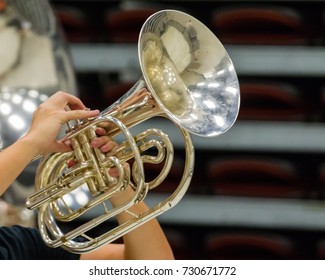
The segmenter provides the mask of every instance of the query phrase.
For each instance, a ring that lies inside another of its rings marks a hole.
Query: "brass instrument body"
[[[163,10],[149,17],[140,32],[138,47],[140,64],[143,76],[127,93],[93,119],[79,121],[68,130],[63,140],[71,143],[74,150],[68,153],[47,155],[41,160],[36,177],[37,192],[27,200],[27,208],[38,209],[38,221],[41,234],[47,245],[53,247],[61,246],[70,251],[79,253],[93,250],[106,243],[112,242],[135,228],[175,206],[185,194],[190,184],[194,169],[194,149],[190,134],[208,137],[217,136],[227,131],[236,120],[239,108],[239,88],[237,76],[231,61],[218,39],[200,22],[187,14],[172,10]],[[160,185],[168,175],[172,166],[174,155],[173,146],[167,134],[158,129],[149,129],[135,136],[130,133],[130,128],[151,118],[160,116],[172,121],[178,128],[184,140],[185,157],[183,175],[173,193],[141,214],[132,213],[130,207],[144,200],[149,192]],[[101,153],[98,149],[91,147],[90,142],[96,135],[95,128],[103,125],[107,131],[107,135],[113,138],[121,136],[126,139],[119,146],[106,154]],[[97,237],[92,237],[86,233],[124,211],[134,217]],[[67,233],[63,233],[56,222],[70,222],[97,208],[102,209],[100,214]],[[113,208],[109,199],[129,186],[133,186],[134,195],[120,206]],[[69,195],[82,188],[87,194],[88,200],[75,210],[67,203]],[[155,164],[163,163],[162,170],[156,178],[149,182],[145,179],[144,163]],[[66,161],[77,160],[74,166],[67,168]],[[109,171],[114,168],[118,171],[118,176],[112,177]],[[151,149],[155,149],[155,155],[147,154]]]

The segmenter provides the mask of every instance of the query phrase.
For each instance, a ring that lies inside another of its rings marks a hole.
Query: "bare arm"
[[[126,259],[174,259],[173,253],[167,240],[165,235],[158,222],[157,219],[152,219],[127,234],[123,237],[125,248],[124,255]],[[121,201],[133,197],[133,190],[129,187],[124,191],[117,196],[115,196],[112,200],[113,205],[120,205]],[[129,210],[133,213],[138,214],[148,211],[148,208],[143,201],[141,203],[133,205]],[[129,220],[132,216],[126,212],[122,212],[118,217],[118,221],[122,223]]]
[[[22,171],[31,160],[38,155],[43,155],[52,152],[61,152],[70,150],[70,147],[63,143],[64,142],[57,141],[57,136],[63,124],[70,120],[93,117],[99,113],[99,110],[89,111],[85,111],[83,103],[76,97],[63,92],[57,92],[44,102],[34,113],[32,123],[30,128],[26,135],[7,148],[0,152],[0,196],[4,192]],[[70,107],[72,111],[65,111],[66,106]]]
[[[123,237],[124,244],[107,244],[89,253],[81,255],[81,259],[152,259],[159,259],[170,260],[175,259],[169,243],[157,219],[152,219],[126,234]],[[133,197],[134,193],[133,188],[129,187],[123,191],[115,195],[110,199],[114,207],[118,206],[129,200]],[[92,146],[100,148],[102,152],[107,152],[117,144],[105,136],[103,137],[98,137],[92,141]],[[148,208],[144,202],[139,203],[134,205],[128,210],[136,214],[147,212]],[[123,223],[134,217],[125,212],[123,212],[117,216],[119,223]],[[96,133],[101,134],[100,128]]]
[[[160,225],[156,219],[152,219],[126,234],[123,238],[124,244],[108,244],[92,252],[82,255],[80,259],[108,259],[147,260],[173,260],[174,256],[168,241]],[[112,200],[113,205],[115,206],[119,205],[133,196],[133,191],[131,188],[127,188],[126,190],[115,196]],[[141,203],[133,205],[129,210],[137,214],[145,212],[148,208],[142,201]],[[133,216],[123,211],[118,217],[118,222],[122,223],[129,220]]]
[[[54,95],[41,105],[34,114],[32,124],[30,129],[26,135],[15,143],[0,153],[0,193],[1,195],[15,179],[25,167],[35,156],[53,152],[60,152],[69,151],[71,147],[55,139],[62,125],[69,120],[87,118],[97,115],[99,111],[83,111],[84,107],[80,100],[70,95],[61,92]],[[173,254],[168,242],[159,224],[156,219],[155,218],[125,235],[124,238],[124,244],[109,244],[87,254],[82,254],[81,259],[174,259]],[[103,152],[110,150],[116,144],[104,137],[94,139],[95,146],[100,147]],[[133,195],[133,190],[129,188],[114,197],[112,201],[116,206]],[[147,206],[142,202],[133,206],[131,210],[137,213],[140,213],[147,210]],[[121,213],[118,218],[121,223],[131,218],[127,213]],[[72,111],[65,111],[65,105],[69,105]]]

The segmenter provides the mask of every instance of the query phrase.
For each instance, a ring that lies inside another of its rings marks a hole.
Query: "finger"
[[[106,129],[105,129],[101,127],[97,127],[95,131],[98,136],[102,136],[106,135],[107,132]]]
[[[112,141],[111,141],[109,142],[108,142],[102,146],[100,147],[100,151],[103,153],[107,153],[114,149],[114,147],[118,146],[117,145],[116,142]]]
[[[58,91],[60,92],[57,92],[48,99],[49,102],[52,102],[63,108],[67,105],[73,110],[81,110],[86,108],[85,106],[79,98],[75,96],[62,91]]]
[[[120,175],[119,172],[118,168],[114,167],[109,170],[109,175],[113,177],[116,177]],[[124,166],[124,170],[126,170],[130,168],[129,164],[126,162],[124,162],[123,165]]]
[[[95,148],[98,148],[103,145],[109,141],[110,141],[110,138],[107,136],[100,136],[102,137],[97,137],[92,140],[91,142],[91,146]]]
[[[108,129],[111,125],[111,123],[107,121],[102,121],[104,122],[101,122],[96,126],[101,127],[106,129],[107,132],[107,127]]]
[[[68,120],[84,119],[94,117],[98,115],[99,114],[99,110],[72,110],[70,111],[64,111],[63,115],[62,116],[62,121],[65,122],[70,121]]]
[[[112,146],[113,147],[117,146],[116,145],[116,142],[112,140],[109,136],[99,136],[101,137],[94,138],[91,142],[92,147],[98,148],[103,146],[104,145],[108,144]]]
[[[115,177],[119,176],[119,172],[117,168],[111,168],[109,171],[109,175],[113,177]]]
[[[68,152],[72,150],[71,146],[66,144],[66,143],[58,141],[54,144],[53,151],[54,152]]]
[[[117,146],[117,143],[109,138],[108,136],[104,136],[96,138],[91,141],[91,146],[95,148],[99,148],[101,152],[106,153],[110,151],[115,147]]]

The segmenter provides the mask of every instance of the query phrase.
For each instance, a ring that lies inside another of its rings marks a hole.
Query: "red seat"
[[[322,121],[324,122],[325,120],[325,84],[320,90],[320,99],[321,109],[320,116]]]
[[[316,245],[316,257],[317,259],[321,259],[324,260],[325,258],[325,239],[323,238],[321,238],[321,239],[317,241],[315,247]]]
[[[185,231],[183,231],[175,229],[164,229],[165,234],[173,251],[175,259],[178,260],[186,260],[197,259],[195,246],[190,242],[190,238],[188,238],[188,236]]]
[[[295,249],[292,241],[285,236],[268,233],[248,232],[224,232],[222,233],[211,234],[206,240],[205,245],[206,255],[208,259],[240,260],[272,260],[291,259],[295,258]]]
[[[287,121],[302,121],[306,120],[310,117],[312,110],[311,111],[312,106],[309,101],[304,99],[296,87],[290,84],[273,81],[243,81],[240,86],[241,96],[241,107],[239,113],[238,119],[247,120]]]
[[[210,182],[211,192],[217,195],[245,196],[260,197],[287,198],[301,198],[306,191],[306,189],[295,167],[291,162],[274,158],[247,156],[239,156],[215,160],[209,164],[207,177]]]
[[[319,163],[318,172],[319,188],[320,193],[320,197],[324,198],[325,196],[325,163],[324,161]]]
[[[65,32],[65,36],[66,36],[69,42],[85,42],[94,41],[98,35],[94,24],[90,20],[87,14],[82,10],[76,7],[68,6],[56,6],[55,11],[58,18]]]
[[[114,42],[123,43],[137,43],[138,39],[141,28],[144,23],[149,16],[158,11],[158,8],[146,7],[136,7],[134,8],[124,9],[122,8],[118,9],[110,10],[106,13],[104,21],[105,21],[105,25],[108,31],[110,41]]]
[[[103,87],[102,94],[104,102],[108,105],[107,106],[111,105],[112,103],[116,101],[126,93],[130,90],[135,83],[135,81],[128,81],[124,82],[112,82]]]
[[[217,10],[212,14],[211,21],[211,28],[224,44],[238,44],[271,45],[297,45],[308,44],[310,40],[307,27],[299,13],[293,9],[281,7],[258,6],[250,7],[246,5],[242,7],[233,7]]]

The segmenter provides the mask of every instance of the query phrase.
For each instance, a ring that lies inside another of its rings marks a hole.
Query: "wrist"
[[[24,154],[31,158],[31,160],[35,157],[39,155],[39,146],[36,141],[33,140],[33,138],[26,135],[26,136],[23,137],[17,140],[16,144],[21,146],[24,151]]]
[[[117,207],[123,204],[131,199],[132,199],[135,194],[134,190],[130,187],[132,186],[128,186],[123,190],[122,190],[115,194],[111,197],[111,201],[114,207]]]
[[[133,199],[136,194],[136,192],[131,188],[133,187],[129,186],[127,188],[113,196],[111,199],[111,202],[114,207],[118,207],[125,204],[129,202]],[[145,203],[141,201],[136,203],[127,209],[135,214],[140,214],[148,210],[148,208]],[[127,217],[124,215],[119,217],[122,218],[122,216]],[[132,217],[131,215],[129,218]]]

